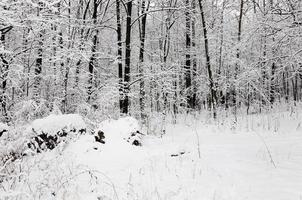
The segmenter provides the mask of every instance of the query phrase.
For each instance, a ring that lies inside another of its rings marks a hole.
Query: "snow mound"
[[[75,165],[83,166],[94,171],[102,172],[108,176],[115,175],[121,171],[129,168],[135,163],[139,164],[138,160],[143,160],[147,157],[146,152],[147,147],[143,146],[141,148],[127,140],[135,133],[140,130],[139,122],[135,119],[131,117],[126,117],[116,120],[110,119],[104,121],[100,123],[98,127],[95,131],[96,136],[99,132],[103,132],[105,137],[104,139],[104,143],[96,141],[95,137],[87,134],[79,136],[77,140],[70,143],[65,150],[64,153],[65,157],[73,158]]]
[[[104,131],[105,132],[117,132],[121,135],[125,136],[130,132],[136,132],[134,131],[140,130],[139,122],[134,118],[132,117],[125,117],[117,120],[111,120],[113,119],[106,120],[100,123],[99,128],[99,129]]]
[[[125,117],[117,120],[113,120],[111,119],[101,122],[97,130],[95,131],[97,132],[101,131],[104,132],[105,138],[106,143],[113,144],[120,143],[126,141],[127,141],[132,144],[132,140],[136,139],[137,140],[141,139],[139,135],[141,134],[136,134],[136,133],[140,132],[141,129],[139,123],[135,118],[131,117]]]
[[[37,133],[45,133],[48,135],[55,135],[59,132],[63,130],[67,131],[68,132],[72,131],[75,132],[85,132],[87,127],[83,119],[80,115],[76,114],[56,115],[52,114],[44,118],[33,121],[31,125],[27,128],[27,132],[32,132],[33,130]]]

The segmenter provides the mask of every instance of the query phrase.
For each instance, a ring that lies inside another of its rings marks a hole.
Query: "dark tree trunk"
[[[235,120],[237,121],[237,115],[238,97],[237,99],[238,94],[237,93],[239,92],[236,86],[237,84],[237,78],[240,68],[239,60],[240,58],[240,50],[241,49],[237,48],[237,52],[236,56],[237,60],[235,67],[235,73],[233,86],[232,90],[234,107]],[[238,23],[238,27],[237,40],[238,44],[239,44],[241,40],[242,28],[243,9],[243,4],[244,4],[243,0],[240,0],[240,10]]]
[[[198,0],[200,9],[202,24],[204,40],[205,53],[206,59],[206,66],[208,74],[209,82],[211,97],[210,103],[213,110],[213,117],[216,118],[216,105],[217,99],[216,90],[213,78],[211,66],[209,51],[209,47],[208,40],[206,23],[204,14],[202,0]]]
[[[131,26],[132,8],[132,0],[131,0],[126,3],[127,12],[126,27],[126,28],[125,51],[125,65],[124,80],[125,84],[124,91],[124,103],[122,111],[122,113],[127,114],[129,113],[129,92],[130,88],[129,87],[130,77],[130,73],[131,55]]]
[[[144,0],[142,0],[142,6],[141,4],[142,10],[142,14],[144,14],[142,18],[140,24],[140,41],[139,60],[139,72],[141,80],[140,83],[140,108],[141,118],[144,124],[147,117],[145,111],[145,89],[144,70],[144,65],[143,67],[144,60],[145,44],[146,30],[146,26],[147,14],[145,14],[148,10],[149,6],[149,0],[146,8],[146,1]]]
[[[63,108],[63,112],[66,113],[68,109],[68,83],[70,68],[70,58],[68,57],[67,59],[65,68],[64,73],[64,91]],[[69,21],[68,28],[68,49],[71,49],[73,47],[72,42],[73,36],[73,32],[71,30],[71,0],[69,0],[68,3],[68,17]]]
[[[41,81],[42,65],[43,61],[43,40],[44,30],[40,30],[38,36],[38,41],[37,56],[35,64],[34,73],[35,77],[34,75],[33,92],[33,97],[36,102],[40,102],[41,98],[41,91],[40,87]],[[39,2],[39,6],[37,15],[39,16],[43,6],[44,6],[43,3]]]
[[[91,56],[89,62],[88,69],[89,73],[88,88],[88,102],[91,101],[93,90],[94,71],[94,69],[96,66],[96,53],[98,38],[98,31],[96,27],[97,25],[97,20],[98,8],[99,4],[97,0],[94,0],[93,5],[93,10],[92,17],[94,28],[95,28],[92,41]]]
[[[43,59],[43,42],[44,30],[40,30],[38,34],[38,41],[37,56],[35,62],[34,74],[33,93],[33,98],[37,103],[40,102],[41,98],[41,88],[40,90],[41,78],[42,69]],[[43,8],[44,4],[41,2],[39,2],[39,6],[37,14],[37,16],[40,16],[40,13]]]
[[[84,9],[84,4],[83,0],[80,0],[79,6],[78,11],[79,9],[78,17],[76,17],[80,19],[80,10],[83,9],[82,18],[84,27],[81,28],[81,39],[80,48],[79,46],[80,51],[83,51],[84,49],[84,43],[85,39],[84,34],[85,30],[84,26],[85,27],[87,15],[90,3],[90,1],[88,1]],[[82,62],[82,58],[81,58],[77,61],[76,65],[75,76],[75,83],[74,88],[78,88],[79,80],[79,76],[81,68],[80,67]]]
[[[276,65],[275,60],[272,60],[271,71],[270,83],[269,94],[270,104],[272,105],[275,101],[276,90],[275,85],[275,79]],[[270,0],[269,3],[269,8],[271,12],[273,9],[273,0]],[[272,49],[272,53],[273,57],[274,57],[276,53],[276,49],[273,45]],[[275,36],[273,34],[272,40],[274,44],[275,41]],[[274,15],[271,15],[271,20],[274,21]]]
[[[192,60],[192,97],[192,108],[195,109],[196,109],[197,103],[197,65],[196,48],[196,21],[194,17],[192,19],[192,47],[193,51]],[[196,10],[196,0],[192,0],[192,9],[195,16]]]
[[[186,28],[185,33],[186,43],[186,47],[185,72],[185,87],[187,94],[187,104],[188,108],[192,108],[193,107],[192,103],[193,97],[192,99],[191,85],[192,87],[191,70],[191,25],[190,4],[189,0],[186,0],[186,7],[185,14]]]
[[[120,4],[120,0],[116,0],[116,10],[117,28],[117,34],[118,56],[118,69],[119,87],[119,102],[120,112],[123,113],[124,103],[123,90],[124,92],[123,77],[123,73],[122,54],[122,38],[121,19],[121,15]]]
[[[292,79],[293,94],[293,97],[294,101],[298,101],[299,100],[298,97],[298,74],[295,74],[293,78]]]
[[[217,77],[220,78],[222,73],[223,61],[223,53],[224,35],[224,16],[225,4],[225,0],[223,0],[222,7],[223,5],[222,9],[220,21],[220,25],[219,40],[220,40],[219,49],[218,68]],[[218,82],[216,88],[219,88],[219,92],[218,91],[217,98],[217,103],[220,104],[225,104],[226,108],[227,106],[227,102],[226,93],[221,87],[220,89]]]
[[[42,71],[43,53],[43,35],[42,30],[39,34],[39,43],[37,51],[37,55],[36,62],[34,70],[34,75],[35,75],[34,79],[33,92],[33,96],[36,102],[39,102],[40,100],[40,93],[41,93],[40,89],[41,75]]]
[[[0,85],[2,92],[1,90],[0,97],[0,101],[2,113],[5,121],[8,122],[9,120],[7,109],[7,96],[6,92],[7,88],[7,77],[9,68],[9,64],[7,60],[6,59],[4,54],[0,54],[1,62],[2,62],[0,66],[1,66],[0,71],[0,81],[3,83]],[[5,37],[6,33],[10,31],[12,28],[12,26],[10,26],[0,30],[0,44],[4,46],[5,48]]]
[[[268,31],[266,27],[264,27],[264,36],[261,37],[261,42],[263,45],[263,58],[261,58],[261,66],[262,84],[263,90],[266,94],[267,92],[268,72],[267,73],[266,64],[267,64],[265,60],[266,60],[267,52],[267,33]],[[262,0],[264,1],[262,3],[264,16],[266,16],[267,12],[266,4],[266,0]],[[267,101],[265,97],[261,96],[260,96],[262,104],[261,107],[265,105],[266,105]]]
[[[270,86],[270,102],[272,105],[275,101],[275,94],[276,96],[275,87],[275,76],[274,78],[276,69],[276,64],[273,62],[271,70]]]

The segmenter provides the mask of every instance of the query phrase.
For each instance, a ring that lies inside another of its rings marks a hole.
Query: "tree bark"
[[[194,17],[193,16],[192,23],[192,51],[193,49],[192,62],[192,98],[191,103],[192,101],[192,109],[196,109],[197,101],[197,66],[196,49],[196,21]],[[192,6],[193,12],[195,15],[196,9],[196,0],[192,0]]]
[[[185,5],[186,5],[185,14],[186,27],[185,31],[186,45],[185,67],[185,86],[187,102],[187,106],[189,109],[193,107],[192,102],[193,98],[192,97],[192,93],[191,89],[192,84],[191,73],[191,21],[190,8],[190,4],[189,0],[186,0]]]
[[[84,35],[86,22],[87,15],[90,3],[90,0],[87,3],[84,9],[84,4],[83,0],[80,0],[79,5],[78,11],[79,11],[77,18],[80,20],[81,19],[79,15],[80,15],[80,11],[81,9],[83,10],[82,17],[82,25],[85,27],[82,27],[80,32],[81,32],[80,46],[79,47],[80,51],[83,51],[84,49],[84,45],[85,39]],[[78,88],[79,80],[80,82],[79,77],[81,69],[80,67],[82,62],[82,58],[79,58],[79,59],[76,64],[75,77],[75,83],[74,88]]]
[[[224,16],[225,4],[225,0],[223,0],[222,7],[220,22],[220,26],[219,39],[220,40],[219,49],[218,68],[217,77],[220,78],[222,73],[223,61],[223,54],[224,36]],[[220,105],[225,104],[226,109],[228,104],[227,102],[226,93],[227,92],[222,90],[224,89],[220,88],[218,94],[217,93],[218,102],[216,102]],[[220,86],[217,84],[218,87],[217,88]]]
[[[0,86],[2,91],[1,90],[0,96],[0,100],[2,113],[4,118],[5,122],[8,122],[9,120],[7,109],[7,96],[6,92],[7,88],[7,77],[9,68],[9,64],[4,54],[1,53],[0,56],[2,62],[0,70],[1,74],[0,79],[2,83]],[[10,26],[8,27],[6,27],[0,30],[0,44],[4,46],[2,47],[5,47],[5,35],[14,27]]]
[[[120,112],[123,113],[124,103],[123,91],[124,91],[123,69],[122,58],[122,34],[121,19],[120,0],[116,0],[116,11],[117,29],[117,43],[118,49],[117,54],[118,52],[118,59],[117,57],[118,63],[118,69],[119,87],[119,102]]]
[[[240,54],[240,50],[238,46],[236,56],[237,60],[235,66],[235,74],[234,78],[233,89],[232,94],[233,92],[233,97],[234,109],[235,121],[237,121],[237,112],[238,100],[237,98],[238,94],[238,90],[236,86],[237,84],[237,79],[240,68],[240,62],[239,64]],[[242,25],[243,11],[243,7],[244,3],[243,0],[240,0],[240,10],[238,24],[238,28],[237,39],[238,45],[240,44],[242,32]]]
[[[125,49],[125,62],[124,81],[124,101],[123,106],[122,113],[127,114],[129,113],[129,92],[130,88],[129,87],[130,78],[130,74],[131,54],[131,27],[132,7],[132,0],[131,0],[126,3],[127,18],[126,21],[126,30]]]
[[[141,7],[143,16],[140,23],[140,41],[139,60],[139,72],[141,80],[140,83],[140,108],[141,118],[144,124],[147,117],[145,111],[145,88],[144,69],[144,65],[143,67],[144,60],[145,46],[146,30],[146,26],[147,16],[146,12],[148,12],[149,4],[150,3],[148,0],[146,8],[146,1],[144,0],[142,0],[142,4]]]
[[[96,66],[96,53],[98,38],[98,31],[96,27],[97,25],[97,18],[99,2],[96,0],[94,0],[93,5],[93,12],[92,17],[94,28],[95,28],[92,41],[91,56],[89,62],[88,69],[89,73],[88,88],[88,100],[86,101],[90,102],[92,97],[93,87],[94,73],[94,69]]]
[[[217,99],[216,90],[213,78],[211,66],[211,62],[209,52],[209,48],[207,31],[206,22],[204,14],[203,5],[202,0],[198,0],[199,4],[203,30],[204,42],[205,53],[206,61],[206,66],[208,74],[209,82],[211,97],[211,105],[213,112],[213,117],[215,120],[216,116],[216,105]]]
[[[41,81],[42,65],[43,61],[43,42],[44,30],[40,30],[38,34],[39,37],[38,40],[37,56],[35,64],[34,73],[35,77],[34,75],[33,92],[33,98],[35,101],[35,102],[39,103],[41,99],[41,91],[40,87]],[[39,16],[43,6],[43,3],[39,2],[39,6],[37,16]]]

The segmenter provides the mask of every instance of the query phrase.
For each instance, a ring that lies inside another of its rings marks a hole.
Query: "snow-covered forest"
[[[0,200],[51,199],[115,200],[119,199],[140,200],[159,199],[218,200],[302,200],[302,0],[0,0]]]

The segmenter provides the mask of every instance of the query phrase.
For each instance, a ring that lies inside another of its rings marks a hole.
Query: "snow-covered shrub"
[[[168,121],[167,116],[162,113],[158,113],[154,112],[155,113],[150,114],[147,125],[147,133],[151,135],[156,135],[161,136],[165,134],[166,126]]]
[[[90,105],[91,104],[85,103],[84,103],[77,105],[77,107],[76,112],[85,117],[91,114],[92,113],[92,109]]]
[[[85,102],[78,105],[75,111],[77,113],[78,113],[86,119],[87,119],[94,122],[99,123],[109,118],[115,118],[119,116],[119,112],[116,110],[120,110],[119,109],[117,106],[113,108],[107,107],[109,108],[104,108],[104,104],[103,106],[102,103],[96,102],[95,101],[92,105]],[[106,111],[107,109],[107,113]]]
[[[25,131],[29,138],[28,146],[29,148],[38,152],[49,149],[54,149],[60,142],[68,140],[67,138],[73,138],[80,134],[86,133],[87,128],[86,124],[80,115],[74,114],[69,114],[65,115],[50,115],[47,117],[33,121],[29,127]]]
[[[13,121],[17,122],[21,121],[22,122],[27,122],[31,121],[40,117],[44,117],[48,115],[50,113],[50,109],[47,104],[48,104],[48,102],[44,100],[41,100],[38,104],[36,101],[32,100],[28,100],[26,101],[22,101],[14,106],[14,112]]]
[[[102,190],[109,183],[104,183],[103,177],[96,179],[101,176],[94,171],[84,166],[80,166],[73,162],[73,157],[60,152],[55,149],[54,151],[44,152],[35,156],[25,157],[14,162],[8,161],[5,166],[5,168],[0,167],[0,186],[0,199],[14,199],[27,200],[38,199],[42,200],[49,199],[71,199],[75,200],[86,199],[95,199],[102,194]]]
[[[5,125],[1,124],[1,130],[6,130],[0,138],[0,183],[1,187],[0,188],[0,199],[6,199],[5,197],[12,197],[8,199],[12,199],[15,193],[15,187],[21,176],[23,176],[21,168],[20,163],[24,155],[25,137],[21,133],[22,128],[17,128],[9,127]]]
[[[14,161],[22,156],[24,148],[25,138],[21,133],[21,128],[18,129],[10,127],[6,125],[0,124],[0,132],[2,132],[0,139],[0,166],[8,160]]]

